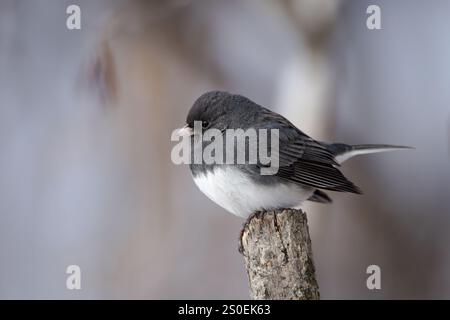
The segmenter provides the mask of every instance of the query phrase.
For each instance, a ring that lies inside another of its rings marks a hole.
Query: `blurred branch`
[[[99,42],[93,55],[83,66],[79,78],[79,82],[82,88],[89,90],[89,92],[94,94],[98,98],[102,105],[105,105],[116,101],[118,88],[115,62],[113,56],[108,39],[104,38]]]
[[[300,210],[286,209],[278,212],[274,211],[257,213],[245,224],[241,239],[242,248],[249,281],[251,298],[256,299],[320,299],[318,285],[315,278],[315,270],[312,257],[312,251],[306,214]]]

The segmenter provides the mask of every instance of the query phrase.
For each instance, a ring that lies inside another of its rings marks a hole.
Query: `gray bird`
[[[188,114],[185,127],[179,130],[179,136],[190,136],[192,146],[191,150],[193,159],[194,152],[200,148],[204,149],[211,141],[194,142],[198,134],[194,130],[194,121],[201,122],[202,132],[212,128],[219,130],[226,142],[226,129],[256,129],[278,129],[278,171],[272,175],[261,175],[261,169],[265,165],[250,162],[225,164],[209,163],[191,163],[190,168],[195,182],[201,191],[217,204],[239,217],[248,218],[254,212],[285,208],[299,208],[305,200],[330,204],[331,199],[324,190],[361,194],[360,189],[347,179],[339,170],[340,164],[353,156],[409,148],[405,146],[381,145],[382,144],[351,145],[340,143],[327,143],[315,140],[298,129],[284,117],[257,104],[243,96],[220,91],[212,91],[204,94],[195,101]],[[246,141],[245,149],[248,153],[253,147]]]

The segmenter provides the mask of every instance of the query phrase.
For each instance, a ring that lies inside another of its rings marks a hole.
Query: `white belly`
[[[216,167],[214,171],[197,175],[194,180],[199,189],[213,201],[230,212],[240,217],[246,218],[254,212],[260,210],[267,210],[281,208],[296,208],[300,206],[302,202],[308,199],[313,194],[313,189],[303,188],[292,183],[273,185],[257,185],[248,177],[235,168],[229,167]]]

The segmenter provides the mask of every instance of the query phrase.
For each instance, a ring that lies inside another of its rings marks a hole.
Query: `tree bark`
[[[280,299],[293,300],[316,299],[320,298],[318,285],[315,276],[315,269],[312,257],[312,250],[306,215],[302,210],[287,209],[280,211],[271,211],[255,214],[244,226],[241,238],[241,243],[250,286],[250,294],[252,299]]]

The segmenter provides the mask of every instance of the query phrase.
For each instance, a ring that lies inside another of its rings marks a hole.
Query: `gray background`
[[[364,195],[333,194],[333,205],[308,204],[307,209],[319,284],[323,298],[450,298],[450,258],[449,243],[450,209],[450,41],[450,1],[306,1],[77,1],[82,10],[82,30],[66,30],[66,7],[74,2],[52,0],[26,1],[0,0],[0,298],[209,298],[248,298],[247,281],[242,258],[237,252],[237,239],[242,222],[210,201],[194,185],[187,166],[174,166],[170,160],[172,130],[184,124],[185,115],[196,97],[209,89],[222,89],[242,94],[284,115],[314,138],[352,143],[389,143],[415,146],[417,150],[362,157],[347,162],[343,169],[347,176],[364,190]],[[82,268],[82,291],[67,291],[65,268],[72,263]],[[366,267],[372,263],[381,266],[382,290],[372,292],[366,288]],[[367,5],[378,4],[381,8],[382,30],[366,29]]]

